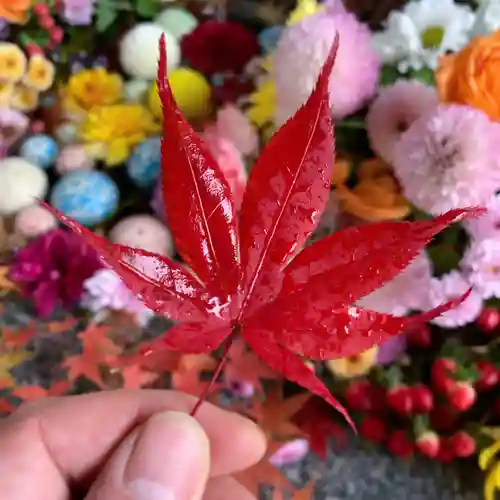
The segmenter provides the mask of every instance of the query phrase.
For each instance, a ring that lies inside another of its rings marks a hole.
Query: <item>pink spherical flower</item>
[[[277,125],[283,124],[307,99],[314,88],[319,73],[338,32],[340,40],[338,52],[329,83],[330,102],[334,118],[340,119],[362,108],[374,95],[378,82],[380,61],[372,45],[372,34],[368,27],[362,23],[351,13],[332,13],[327,9],[307,17],[287,28],[281,37],[275,50],[273,60],[273,72],[276,84],[276,111],[275,120]]]
[[[393,154],[394,146],[403,133],[409,128],[416,119],[433,110],[438,104],[437,92],[434,88],[415,80],[400,79],[392,85],[381,88],[378,95],[371,105],[366,118],[367,130],[372,150],[389,164],[393,164]]]
[[[496,297],[500,297],[500,237],[478,240],[473,240],[465,252],[460,265],[461,269],[469,284],[485,299]]]
[[[486,206],[487,210],[488,210],[486,214],[482,216],[472,218],[464,222],[464,226],[469,235],[474,239],[477,240],[493,238],[500,238],[500,196],[495,196]]]
[[[481,111],[471,107],[459,105],[440,105],[433,111],[415,121],[394,147],[394,171],[402,186],[404,196],[418,208],[431,214],[436,215],[461,207],[483,205],[489,201],[495,191],[500,185],[500,127],[494,123]]]
[[[206,129],[201,135],[206,145],[223,172],[231,188],[237,210],[241,203],[246,185],[247,175],[243,158],[241,154],[232,142],[219,134],[217,130],[211,129]]]
[[[16,215],[14,221],[14,229],[15,233],[26,238],[34,238],[51,230],[57,227],[58,222],[55,216],[45,208],[37,204],[35,204],[20,210]]]
[[[428,290],[432,277],[431,262],[424,251],[405,269],[392,280],[385,285],[358,301],[359,306],[376,311],[381,313],[392,314],[396,316],[404,316],[411,310],[421,310],[426,309],[428,298]]]
[[[286,465],[293,464],[303,460],[309,451],[309,444],[308,440],[299,438],[286,443],[280,447],[277,451],[273,453],[269,459],[270,463],[276,467],[282,467]]]
[[[435,307],[449,300],[457,297],[465,293],[470,288],[470,284],[463,274],[455,270],[439,278],[433,279],[429,288],[429,300],[428,309]],[[459,305],[436,318],[431,322],[444,328],[453,328],[462,326],[472,322],[478,317],[482,310],[483,306],[483,301],[481,296],[474,288],[467,298]]]
[[[257,152],[259,142],[259,138],[257,132],[248,119],[238,107],[230,103],[225,105],[218,111],[216,123],[214,125],[215,129],[220,136],[231,141],[239,152],[244,155],[251,155]]]

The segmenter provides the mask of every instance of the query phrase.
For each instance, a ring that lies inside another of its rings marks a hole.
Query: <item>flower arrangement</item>
[[[343,230],[366,231],[374,224],[400,223],[425,224],[447,212],[472,207],[487,207],[487,213],[450,224],[417,252],[402,272],[357,296],[352,307],[394,319],[405,328],[399,336],[387,325],[380,341],[356,350],[309,361],[305,378],[312,370],[349,414],[363,439],[403,459],[418,455],[445,463],[469,460],[485,472],[485,499],[492,500],[498,484],[500,357],[500,230],[500,99],[496,83],[500,30],[497,1],[410,0],[391,12],[376,30],[338,0],[299,0],[270,26],[258,7],[251,22],[231,17],[215,2],[186,1],[167,4],[150,0],[66,0],[33,2],[0,0],[0,232],[0,256],[6,271],[0,278],[7,297],[27,296],[40,322],[48,322],[61,308],[84,324],[81,342],[102,326],[114,346],[99,357],[85,358],[101,375],[89,369],[87,374],[98,387],[164,386],[167,372],[169,386],[199,395],[204,389],[211,401],[228,391],[236,401],[234,407],[265,423],[266,401],[276,404],[288,390],[278,368],[265,366],[240,340],[234,343],[220,379],[207,388],[205,372],[214,372],[219,353],[173,354],[161,343],[148,350],[151,325],[164,313],[126,280],[119,269],[86,242],[60,226],[50,209],[37,203],[44,198],[53,208],[121,248],[137,248],[156,259],[129,256],[131,265],[152,279],[173,259],[184,273],[198,273],[197,262],[177,235],[186,221],[179,213],[190,210],[175,193],[190,199],[178,154],[160,145],[161,136],[178,130],[166,121],[157,76],[160,36],[166,40],[166,78],[180,113],[186,120],[185,133],[192,129],[223,174],[236,214],[245,216],[245,192],[259,157],[314,93],[318,77],[338,34],[339,44],[333,69],[325,84],[327,116],[333,120],[336,148],[321,217],[313,233],[288,258]],[[266,429],[273,445],[265,463],[280,466],[312,450],[323,455],[325,435],[340,437],[342,422],[311,394],[290,396],[294,410],[285,415],[288,432],[278,438],[277,429]],[[0,326],[0,341],[15,365],[29,356]],[[3,408],[18,402],[16,383],[9,370],[0,377],[8,391]],[[70,391],[78,373],[68,352],[67,381],[60,386],[62,393]],[[168,191],[161,179],[162,169],[178,170]],[[451,301],[456,305],[432,317],[425,314]],[[307,318],[309,306],[297,303]],[[123,334],[123,317],[130,333]],[[240,480],[252,489],[249,477]],[[423,315],[427,322],[410,321]]]

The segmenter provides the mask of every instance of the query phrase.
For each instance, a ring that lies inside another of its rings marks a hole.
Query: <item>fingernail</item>
[[[196,500],[202,497],[210,466],[209,462],[210,456],[209,441],[204,431],[195,419],[184,413],[168,412],[153,416],[143,427],[137,438],[124,471],[124,480],[125,488],[134,500]]]

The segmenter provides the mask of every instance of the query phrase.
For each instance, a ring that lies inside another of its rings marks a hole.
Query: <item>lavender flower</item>
[[[62,15],[66,22],[74,26],[86,26],[91,24],[92,20],[94,1],[92,0],[63,0],[63,8]]]

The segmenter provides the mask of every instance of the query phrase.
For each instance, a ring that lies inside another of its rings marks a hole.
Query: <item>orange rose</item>
[[[0,18],[10,23],[17,24],[24,24],[27,18],[27,14],[33,0],[0,0]]]
[[[500,30],[490,35],[478,37],[472,40],[469,45],[459,52],[442,57],[435,76],[438,92],[443,102],[469,105],[485,112],[491,119],[500,120]]]

